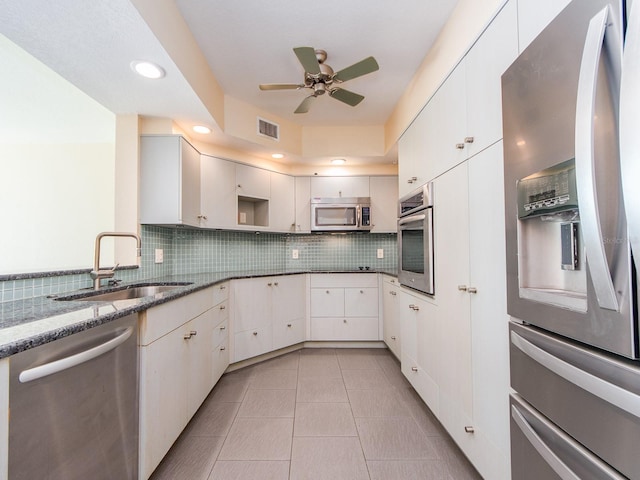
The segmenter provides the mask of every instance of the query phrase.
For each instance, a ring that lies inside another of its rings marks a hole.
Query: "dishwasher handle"
[[[58,360],[25,370],[20,373],[18,378],[21,383],[25,383],[39,379],[68,369],[87,362],[113,350],[129,339],[133,332],[133,327],[128,327],[123,333],[112,339],[95,347],[73,355]]]

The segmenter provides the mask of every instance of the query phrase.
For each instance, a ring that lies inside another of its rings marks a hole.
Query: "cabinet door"
[[[373,225],[371,233],[397,233],[398,201],[398,177],[392,176],[387,177],[370,177],[371,216]]]
[[[306,300],[306,286],[305,275],[285,275],[273,278],[272,297],[272,316],[274,323],[290,323],[291,321],[304,320],[305,316]]]
[[[271,293],[273,281],[273,277],[261,277],[248,279],[234,280],[232,283],[234,294],[234,300],[232,309],[234,318],[234,332],[240,332],[265,327],[271,325]]]
[[[398,169],[399,173],[398,180],[398,194],[401,197],[416,189],[433,178],[432,173],[434,169],[427,168],[428,161],[426,156],[427,152],[426,144],[427,124],[429,120],[427,110],[433,108],[430,101],[422,112],[420,112],[398,141]],[[433,162],[433,158],[429,161]]]
[[[311,317],[340,317],[344,316],[345,299],[344,298],[344,288],[312,288],[310,292],[310,301]]]
[[[481,151],[502,138],[502,111],[501,76],[518,55],[517,40],[517,22],[516,1],[512,0],[503,9],[490,25],[466,56],[464,62],[466,68],[467,112],[467,137],[472,137],[474,142],[467,144],[468,151],[466,156],[471,156]]]
[[[378,288],[346,288],[344,291],[344,315],[347,317],[378,317]]]
[[[295,231],[298,233],[310,233],[310,220],[311,212],[310,208],[311,188],[311,181],[310,177],[295,177],[295,219],[296,226]]]
[[[467,114],[466,107],[466,76],[463,61],[455,69],[431,99],[425,108],[425,122],[423,139],[426,150],[422,161],[426,170],[425,178],[432,179],[450,169],[461,162],[468,156],[465,141],[467,128],[466,123]]]
[[[401,359],[401,340],[399,314],[399,305],[398,288],[396,284],[383,281],[383,297],[382,301],[383,307],[383,339],[389,348],[397,358]]]
[[[236,163],[209,156],[203,155],[201,159],[201,210],[203,217],[199,225],[206,228],[231,228],[236,226],[237,213],[236,190]]]
[[[271,172],[258,168],[240,164],[236,165],[237,196],[242,196],[266,199],[270,198],[271,189],[270,184]]]
[[[311,177],[311,197],[328,197],[332,198],[345,197],[370,197],[369,184],[369,177]]]
[[[305,339],[305,326],[304,319],[284,322],[275,321],[273,327],[273,349],[275,350],[299,343],[303,342]]]
[[[440,342],[442,350],[442,374],[439,378],[440,391],[442,398],[441,404],[460,409],[472,419],[472,394],[471,342],[469,279],[469,233],[468,164],[465,162],[436,179],[434,187],[437,193],[434,200],[435,268],[435,298],[438,305],[439,322],[442,327]]]
[[[179,435],[188,421],[188,411],[187,400],[189,357],[185,343],[183,327],[179,327],[146,347],[140,347],[140,478],[148,478]]]
[[[269,210],[270,218],[269,225],[269,229],[273,231],[284,232],[289,232],[294,230],[295,226],[295,182],[294,177],[287,175],[271,172],[270,176],[271,182],[271,194]]]
[[[272,350],[272,326],[270,325],[261,328],[257,328],[234,334],[234,361],[237,362],[249,358],[263,354]]]
[[[199,226],[201,214],[200,211],[201,202],[200,181],[200,153],[184,139],[180,137],[181,149],[181,161],[182,165],[181,176],[181,199],[182,203],[181,214],[181,223],[186,225]]]
[[[213,387],[213,332],[215,317],[215,309],[210,309],[186,324],[183,335],[191,337],[184,343],[188,351],[189,365],[185,373],[188,377],[188,389],[187,393],[188,413],[189,418],[196,412]]]

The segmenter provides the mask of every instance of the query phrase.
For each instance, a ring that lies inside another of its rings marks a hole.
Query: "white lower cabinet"
[[[260,355],[270,351],[301,342],[305,340],[304,320],[306,315],[306,274],[286,275],[274,277],[262,277],[236,280],[232,281],[233,291],[232,299],[233,333],[233,361],[236,362]]]
[[[6,480],[8,477],[8,446],[9,424],[9,359],[5,358],[0,361],[0,480]]]
[[[363,341],[380,340],[380,324],[377,274],[312,274],[310,281],[310,312],[311,318],[310,339],[314,341]]]
[[[401,360],[401,337],[400,306],[399,308],[400,298],[398,294],[400,290],[398,280],[387,276],[383,276],[382,287],[383,323],[383,339],[386,345],[397,358]]]
[[[151,308],[140,315],[140,334],[139,338],[140,362],[139,477],[145,479],[149,477],[213,387],[215,383],[228,364],[228,356],[219,355],[219,347],[227,341],[223,334],[221,338],[216,332],[227,320],[221,309],[214,304],[215,300],[214,286],[162,305]],[[217,334],[219,343],[213,345]]]

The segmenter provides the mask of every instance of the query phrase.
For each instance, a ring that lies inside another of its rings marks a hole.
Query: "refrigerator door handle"
[[[529,357],[552,372],[606,402],[640,419],[640,396],[633,393],[581,369],[556,356],[551,354],[512,331],[511,336],[511,343],[522,352]]]
[[[577,95],[575,137],[575,162],[577,187],[580,215],[580,223],[590,272],[598,303],[601,308],[618,311],[619,306],[606,256],[598,208],[598,195],[595,175],[594,154],[594,119],[598,72],[602,47],[604,42],[611,57],[611,62],[614,78],[614,85],[618,85],[621,65],[621,52],[615,47],[609,46],[605,35],[609,13],[608,5],[591,19],[586,37],[580,69]],[[615,31],[609,34],[612,38]]]
[[[555,437],[553,442],[555,446],[561,445],[565,448],[572,451],[581,464],[591,472],[594,478],[613,480],[624,480],[624,478],[602,462],[578,444],[574,440],[552,424],[526,408],[529,415],[533,416],[549,436]],[[561,480],[582,480],[569,466],[567,466],[562,460],[538,434],[516,405],[511,405],[511,415],[515,423],[532,446]]]
[[[629,239],[634,257],[636,262],[640,261],[640,191],[637,185],[637,180],[640,176],[640,135],[638,135],[637,127],[640,123],[640,78],[640,6],[638,2],[634,2],[629,13],[624,51],[620,101],[620,141],[621,171],[624,203],[626,212]]]

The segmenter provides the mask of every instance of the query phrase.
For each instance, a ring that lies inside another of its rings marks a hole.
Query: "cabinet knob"
[[[254,336],[257,336],[258,334],[257,330],[256,332],[255,330],[253,333]]]
[[[347,321],[346,319],[345,319],[343,319],[343,323],[345,323],[346,325]]]
[[[274,282],[274,286],[278,286],[280,284],[278,282]]]
[[[465,137],[464,141],[465,143],[469,143],[470,144],[474,142],[474,137],[472,136],[467,136],[469,137]]]
[[[287,327],[291,328],[292,326],[292,324],[290,323],[286,325],[288,326]]]
[[[226,330],[226,326],[222,326],[218,328],[221,330]]]
[[[468,293],[472,294],[476,294],[477,292],[477,288],[475,287],[469,287],[468,289]]]
[[[331,292],[328,290],[326,290],[326,293],[328,294]]]
[[[395,296],[398,294],[394,291],[390,291],[390,293],[389,291],[390,295]]]
[[[221,310],[225,310],[226,308],[226,306],[224,305],[222,305],[218,308]]]
[[[391,336],[392,341],[393,340],[396,340],[396,337],[395,336]]]
[[[197,218],[201,220],[207,220],[207,216],[205,215],[198,215]]]
[[[239,185],[238,183],[237,188],[242,188],[240,183]]]
[[[267,284],[270,288],[272,285],[271,281],[270,283]]]
[[[191,336],[195,336],[197,335],[197,331],[191,331],[189,332]]]
[[[459,291],[467,291],[468,289],[469,288],[465,285],[458,285],[458,287],[457,287]]]
[[[220,349],[222,351],[226,350],[226,347],[225,346],[221,346]]]
[[[363,294],[364,293],[363,290],[360,290],[360,293]]]
[[[186,340],[189,340],[191,338],[191,334],[186,334],[182,337]]]
[[[455,145],[456,149],[460,149],[461,150],[465,148],[465,144],[463,143],[458,143]]]
[[[413,372],[417,372],[418,370],[418,368],[414,366],[415,367],[411,367],[411,369]]]
[[[409,308],[415,311],[419,311],[419,307],[417,305],[411,304],[410,303]]]
[[[472,434],[476,431],[475,430],[473,426],[465,426],[464,429],[465,432],[468,433]]]
[[[221,289],[219,290],[223,290],[227,288],[226,287],[225,285],[221,285],[219,288]]]

